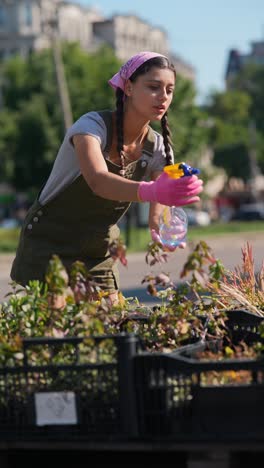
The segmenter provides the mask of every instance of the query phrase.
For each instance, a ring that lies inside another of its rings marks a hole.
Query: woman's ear
[[[131,96],[132,88],[132,82],[129,80],[128,79],[125,85],[124,92],[126,96]]]

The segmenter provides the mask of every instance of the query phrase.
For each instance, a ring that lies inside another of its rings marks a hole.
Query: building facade
[[[243,68],[244,67],[249,64],[264,65],[264,41],[251,42],[251,51],[247,54],[242,54],[239,50],[235,49],[231,49],[229,53],[227,64],[225,77],[226,83],[226,88],[231,89],[233,85],[234,80],[238,75]]]
[[[0,58],[6,58],[16,53],[25,56],[34,50],[39,50],[50,46],[51,37],[55,26],[58,34],[62,39],[69,41],[78,41],[84,49],[88,49],[93,39],[92,23],[97,17],[95,11],[90,9],[84,8],[78,5],[58,0],[0,0]],[[101,15],[97,18],[101,20]]]
[[[195,80],[195,72],[192,66],[188,64],[182,59],[170,53],[167,34],[163,29],[153,26],[135,15],[115,15],[108,20],[94,8],[87,8],[71,2],[58,0],[0,0],[0,58],[7,58],[12,55],[17,54],[24,56],[28,55],[31,51],[50,47],[52,36],[55,32],[61,39],[71,42],[79,42],[83,50],[94,51],[101,45],[105,43],[111,47],[116,55],[121,61],[125,61],[131,56],[142,50],[153,50],[170,57],[176,68],[178,74],[193,81]]]
[[[1,58],[6,58],[14,54],[26,55],[31,51],[38,48],[47,46],[48,45],[46,33],[44,31],[44,21],[51,18],[54,13],[54,6],[58,0],[46,0],[44,9],[43,7],[43,3],[31,0],[0,0],[0,54]]]
[[[93,25],[94,39],[98,44],[103,42],[111,46],[115,52],[115,55],[123,62],[133,55],[143,50],[152,50],[170,57],[171,61],[175,66],[177,73],[187,79],[193,81],[195,80],[195,71],[193,67],[177,55],[171,54],[168,41],[167,34],[164,30],[153,26],[134,15],[115,15],[110,19],[94,22]]]
[[[142,50],[154,50],[159,53],[167,55],[169,50],[167,35],[165,31],[154,27],[134,15],[116,15],[109,19],[93,23],[93,30],[95,38],[102,40],[113,48],[117,57],[122,61],[126,61],[128,58]]]

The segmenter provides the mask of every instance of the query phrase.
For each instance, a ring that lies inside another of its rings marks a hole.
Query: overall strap
[[[101,117],[103,119],[106,126],[107,133],[106,138],[107,139],[105,148],[104,149],[105,152],[110,152],[112,142],[113,132],[113,126],[112,121],[113,115],[112,111],[108,110],[104,110],[100,111],[97,111],[97,112]]]
[[[143,146],[143,153],[148,155],[152,157],[153,155],[156,138],[154,131],[149,125],[148,128],[148,132],[145,139]]]

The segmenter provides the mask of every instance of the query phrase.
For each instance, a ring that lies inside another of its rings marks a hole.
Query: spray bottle
[[[179,207],[171,206],[173,207],[166,206],[163,210],[160,217],[159,229],[159,233],[163,246],[169,250],[173,250],[181,244],[186,242],[186,239],[188,227],[188,218],[186,213],[183,208]],[[164,166],[164,171],[172,178],[176,179],[177,178],[189,176],[200,173],[200,170],[192,167],[183,162],[172,165]]]

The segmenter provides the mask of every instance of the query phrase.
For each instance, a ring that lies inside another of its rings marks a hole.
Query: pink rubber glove
[[[202,184],[204,183],[195,175],[183,177],[176,179],[170,178],[164,171],[158,178],[157,180],[149,182],[140,182],[138,190],[138,197],[140,201],[157,202],[169,206],[181,206],[190,204],[198,201],[201,199],[197,196],[203,189]]]
[[[177,246],[176,247],[170,246],[166,246],[163,244],[159,234],[154,230],[156,229],[151,229],[150,231],[152,240],[155,242],[157,242],[160,244],[164,251],[168,251],[172,252],[176,250],[177,248],[181,248],[182,249],[186,247],[186,242],[182,242]]]

